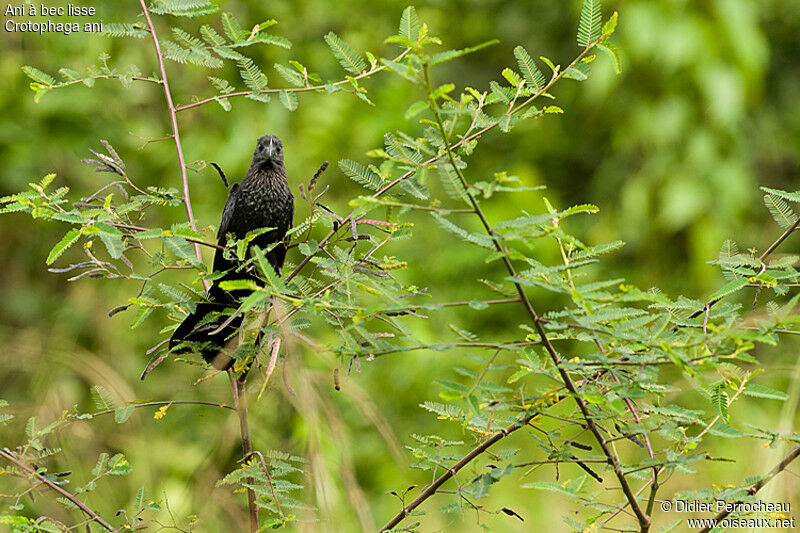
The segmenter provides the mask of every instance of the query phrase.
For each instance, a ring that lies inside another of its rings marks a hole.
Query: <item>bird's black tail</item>
[[[241,315],[231,318],[230,314],[236,307],[236,301],[223,291],[214,286],[209,293],[209,301],[198,303],[194,312],[187,316],[173,333],[169,342],[170,350],[184,343],[184,348],[180,348],[175,352],[180,353],[196,352],[200,354],[204,360],[216,368],[224,370],[232,366],[234,360],[226,353],[228,345],[237,332],[242,321]]]

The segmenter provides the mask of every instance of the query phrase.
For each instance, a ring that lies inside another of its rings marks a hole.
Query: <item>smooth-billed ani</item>
[[[274,228],[255,237],[250,243],[265,250],[273,243],[279,243],[265,255],[279,277],[286,253],[284,240],[286,233],[292,224],[294,209],[294,199],[288,186],[282,144],[278,136],[266,135],[259,139],[248,171],[243,179],[231,187],[223,212],[217,236],[219,245],[226,245],[228,233],[242,240],[249,232],[262,228]],[[223,250],[217,250],[213,262],[213,270],[226,273],[213,283],[208,292],[208,301],[199,303],[193,313],[186,317],[173,334],[169,342],[170,349],[184,341],[197,343],[197,350],[207,362],[219,369],[227,369],[234,361],[223,351],[235,336],[242,322],[242,315],[238,316],[222,327],[229,318],[223,311],[237,308],[240,297],[246,296],[248,291],[225,291],[220,286],[220,281],[243,279],[258,280],[252,272],[244,271],[237,260],[225,257]]]

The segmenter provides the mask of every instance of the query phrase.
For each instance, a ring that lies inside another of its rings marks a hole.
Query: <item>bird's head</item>
[[[283,164],[284,157],[283,153],[281,140],[276,135],[266,135],[260,138],[259,137],[253,156],[253,161],[263,163],[271,162],[277,164]]]

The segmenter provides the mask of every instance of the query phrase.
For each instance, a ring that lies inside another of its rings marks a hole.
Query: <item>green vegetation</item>
[[[685,530],[687,514],[663,512],[662,500],[800,502],[784,472],[800,452],[794,427],[800,384],[796,350],[799,255],[793,254],[799,197],[789,179],[800,158],[792,48],[798,16],[776,2],[756,17],[750,4],[734,0],[687,8],[666,0],[601,7],[599,1],[535,6],[504,2],[434,7],[319,1],[284,7],[235,0],[219,7],[207,0],[158,0],[103,5],[104,34],[5,34],[1,72],[16,83],[4,94],[2,231],[9,251],[4,258],[0,420],[0,523],[14,531],[250,531],[271,529],[343,531]],[[247,239],[227,245],[262,281],[228,281],[226,288],[252,290],[237,312],[247,317],[230,375],[166,350],[164,342],[218,274],[210,271],[215,229],[227,193],[211,162],[235,180],[243,173],[256,138],[268,132],[283,138],[296,212],[283,278],[276,277],[259,248],[247,254]]]

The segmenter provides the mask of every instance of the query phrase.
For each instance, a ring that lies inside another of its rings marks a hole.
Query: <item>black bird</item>
[[[250,244],[265,250],[273,243],[279,243],[265,255],[279,277],[286,254],[285,236],[292,223],[294,211],[294,199],[288,186],[282,144],[277,136],[267,135],[258,139],[250,166],[244,178],[230,188],[217,235],[218,243],[224,246],[230,233],[237,239],[243,239],[249,232],[262,228],[274,228],[255,237]],[[238,261],[225,257],[224,251],[218,249],[214,257],[213,270],[226,273],[213,283],[208,293],[208,301],[199,303],[193,313],[186,318],[174,332],[169,343],[170,349],[185,341],[198,343],[198,351],[208,363],[219,369],[228,369],[234,361],[222,351],[235,335],[241,325],[242,317],[238,316],[222,327],[229,318],[229,314],[219,314],[226,310],[237,309],[239,297],[246,296],[247,291],[225,291],[218,285],[221,281],[241,279],[257,280],[254,274],[242,270]]]

